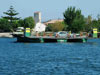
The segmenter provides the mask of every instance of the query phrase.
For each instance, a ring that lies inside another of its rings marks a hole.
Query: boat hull
[[[23,42],[36,43],[51,43],[64,42],[64,43],[69,42],[87,42],[87,38],[62,38],[48,37],[28,37],[21,36],[17,37],[17,42]]]

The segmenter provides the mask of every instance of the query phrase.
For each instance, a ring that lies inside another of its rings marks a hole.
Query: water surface
[[[100,39],[91,39],[86,43],[15,43],[16,39],[10,38],[0,38],[0,75],[100,75]]]

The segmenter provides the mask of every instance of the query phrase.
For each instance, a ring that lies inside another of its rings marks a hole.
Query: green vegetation
[[[33,18],[34,17],[28,17],[24,19],[24,26],[25,28],[28,27],[32,29],[33,27],[34,29],[35,23],[35,22]]]
[[[15,27],[16,28],[17,27],[15,23],[17,22],[14,22],[20,18],[14,17],[19,14],[14,10],[13,6],[10,6],[10,9],[6,12],[4,12],[4,14],[8,15],[3,17],[3,18],[8,20],[9,21],[11,26],[10,26],[13,31]]]
[[[33,17],[31,17],[31,16],[24,19],[21,19],[14,16],[18,16],[16,15],[20,14],[18,13],[14,10],[13,6],[10,6],[9,10],[6,12],[3,13],[8,16],[2,16],[4,17],[0,18],[0,32],[10,32],[15,31],[17,27],[26,27],[33,28],[35,24]]]
[[[11,28],[9,21],[3,18],[1,18],[0,21],[0,32],[9,32]]]
[[[90,14],[88,17],[84,17],[84,15],[82,14],[80,9],[76,9],[75,7],[70,7],[68,8],[67,8],[63,14],[64,18],[64,21],[62,22],[58,22],[50,24],[47,26],[46,31],[50,31],[54,32],[61,31],[70,31],[76,33],[84,31],[85,32],[89,32],[93,30],[93,28],[98,28],[99,31],[100,29],[100,15],[97,16],[97,19],[93,19]],[[8,16],[4,16],[0,18],[0,32],[9,32],[13,31],[18,27],[26,27],[24,28],[28,27],[32,29],[33,27],[34,29],[35,23],[33,17],[29,16],[31,17],[27,17],[23,19],[15,17],[16,16],[19,14],[20,13],[18,13],[14,10],[13,6],[10,6],[9,10],[3,13]]]
[[[32,16],[28,17],[24,18],[26,19],[19,19],[17,23],[18,23],[18,27],[24,27],[24,28],[28,27],[32,29],[33,27],[34,29],[35,23],[35,22]]]
[[[83,16],[80,9],[76,9],[75,7],[70,7],[68,8],[67,8],[63,14],[64,18],[64,22],[60,23],[60,25],[56,23],[52,24],[49,24],[47,28],[47,31],[62,31],[60,30],[75,32],[73,33],[85,32],[89,32],[93,30],[93,28],[98,28],[99,31],[100,29],[100,17],[99,15],[97,21],[96,19],[92,19],[91,15],[87,16],[89,17],[84,17],[84,14]]]
[[[65,24],[69,26],[66,28],[69,32],[71,30],[73,32],[77,32],[82,31],[85,23],[84,18],[85,17],[81,14],[81,10],[77,9],[76,11],[75,7],[71,7],[69,8],[65,11],[63,15],[64,15],[64,22],[67,23]]]
[[[49,24],[47,28],[49,32],[50,31],[55,32],[62,31],[64,28],[64,26],[63,22],[55,22],[57,23]]]

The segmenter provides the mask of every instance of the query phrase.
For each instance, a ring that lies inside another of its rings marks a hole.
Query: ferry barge
[[[17,42],[23,42],[36,43],[53,43],[64,42],[62,43],[71,42],[87,42],[87,38],[80,38],[82,37],[78,38],[63,38],[49,37],[42,37],[44,36],[39,37],[33,36],[35,37],[30,37],[18,36],[17,38]]]
[[[16,39],[17,37],[17,42],[22,42],[35,43],[52,43],[65,42],[63,43],[70,42],[87,42],[87,38],[85,37],[80,36],[82,37],[63,37],[49,36],[31,36],[30,28],[26,28],[26,29],[23,34],[23,36],[20,35],[19,37],[17,34]]]

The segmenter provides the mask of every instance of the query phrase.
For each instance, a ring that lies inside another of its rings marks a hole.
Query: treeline
[[[70,31],[75,33],[80,32],[89,32],[93,30],[93,28],[97,28],[99,32],[100,28],[100,16],[98,15],[97,19],[93,19],[91,15],[90,15],[87,17],[86,17],[82,14],[80,9],[76,9],[75,7],[70,7],[68,8],[67,8],[63,14],[64,18],[64,21],[62,22],[58,22],[51,24],[48,25],[46,29],[46,31],[50,31],[54,32],[61,31]],[[18,13],[14,10],[13,6],[10,6],[10,9],[7,11],[3,13],[8,16],[2,16],[0,19],[0,32],[8,32],[15,31],[17,27],[27,27],[34,28],[35,24],[33,17],[29,16],[31,17],[27,17],[23,19],[15,17],[15,16],[19,14],[20,13]]]
[[[98,15],[97,19],[93,19],[91,15],[87,16],[89,17],[84,17],[84,14],[83,16],[80,9],[76,9],[75,7],[70,7],[68,8],[67,8],[63,14],[64,18],[64,21],[62,22],[57,22],[54,24],[49,24],[47,28],[47,31],[62,31],[62,30],[66,31],[70,31],[75,33],[80,32],[90,32],[94,29],[92,28],[97,28],[99,32],[100,28],[100,16]]]
[[[23,19],[15,17],[15,16],[19,14],[20,13],[18,13],[14,10],[13,6],[10,6],[10,9],[8,11],[4,12],[3,13],[8,16],[2,16],[2,18],[0,18],[0,32],[10,32],[15,31],[17,27],[27,27],[34,28],[35,23],[33,17],[29,16],[31,17],[27,17]]]

